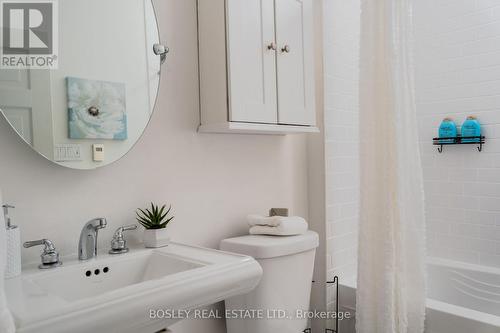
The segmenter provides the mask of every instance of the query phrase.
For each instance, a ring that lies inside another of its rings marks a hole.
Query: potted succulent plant
[[[138,222],[145,228],[143,240],[146,247],[149,248],[157,248],[166,246],[169,244],[170,238],[166,227],[175,217],[168,217],[172,207],[170,206],[166,211],[166,205],[163,205],[160,209],[158,205],[151,203],[151,207],[144,209],[139,208],[136,212]]]

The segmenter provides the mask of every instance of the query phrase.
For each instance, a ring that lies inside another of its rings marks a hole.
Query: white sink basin
[[[170,275],[205,266],[204,264],[180,259],[168,254],[157,251],[142,252],[117,258],[109,258],[105,261],[96,261],[90,265],[78,265],[59,270],[55,270],[49,274],[36,275],[25,279],[32,282],[48,293],[70,302],[77,301],[86,298],[90,298],[150,280],[160,279]],[[95,270],[99,270],[97,276]],[[87,266],[91,269],[86,270]]]
[[[179,319],[150,319],[150,310],[189,310],[220,301],[226,298],[251,291],[258,283],[262,274],[259,264],[252,258],[214,250],[173,243],[167,247],[159,249],[139,249],[123,255],[113,256],[106,254],[87,262],[67,259],[62,267],[48,271],[40,271],[34,267],[23,271],[23,276],[5,281],[8,303],[15,318],[18,333],[46,333],[130,332],[153,333],[174,323]]]

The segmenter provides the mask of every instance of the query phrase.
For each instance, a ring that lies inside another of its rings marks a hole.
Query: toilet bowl
[[[221,250],[253,256],[263,268],[263,277],[258,287],[248,294],[230,298],[225,301],[227,329],[227,333],[299,333],[308,327],[308,322],[304,315],[309,308],[315,253],[319,243],[319,238],[317,233],[308,230],[307,234],[286,237],[280,236],[251,235],[223,240],[220,246]]]

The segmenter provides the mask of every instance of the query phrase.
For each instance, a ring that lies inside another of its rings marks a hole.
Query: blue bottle
[[[476,118],[477,117],[471,116],[470,115],[462,125],[461,130],[462,142],[479,142],[481,138],[466,138],[469,137],[477,137],[481,136],[481,127],[479,123]]]
[[[439,128],[439,137],[442,138],[456,138],[457,136],[457,127],[456,125],[451,118],[444,118]],[[456,140],[454,139],[442,139],[444,140],[439,140],[440,143],[452,143]]]

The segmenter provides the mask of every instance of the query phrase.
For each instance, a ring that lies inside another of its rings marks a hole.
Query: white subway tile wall
[[[416,44],[417,100],[418,122],[424,171],[426,199],[428,254],[434,256],[483,265],[500,267],[500,0],[420,0],[415,2]],[[436,136],[439,124],[444,117],[450,116],[460,125],[469,114],[477,116],[487,137],[483,152],[479,153],[473,145],[445,147],[441,155],[432,144],[432,138]]]
[[[360,11],[360,0],[349,1],[341,0],[324,0],[325,96],[326,173],[327,191],[326,195],[327,211],[327,261],[328,279],[331,280],[337,274],[342,281],[352,279],[356,276],[357,264],[358,225],[359,207],[359,143],[358,80],[359,72],[358,67],[359,49]],[[333,286],[328,289],[327,301],[329,310],[334,310],[335,295]]]

